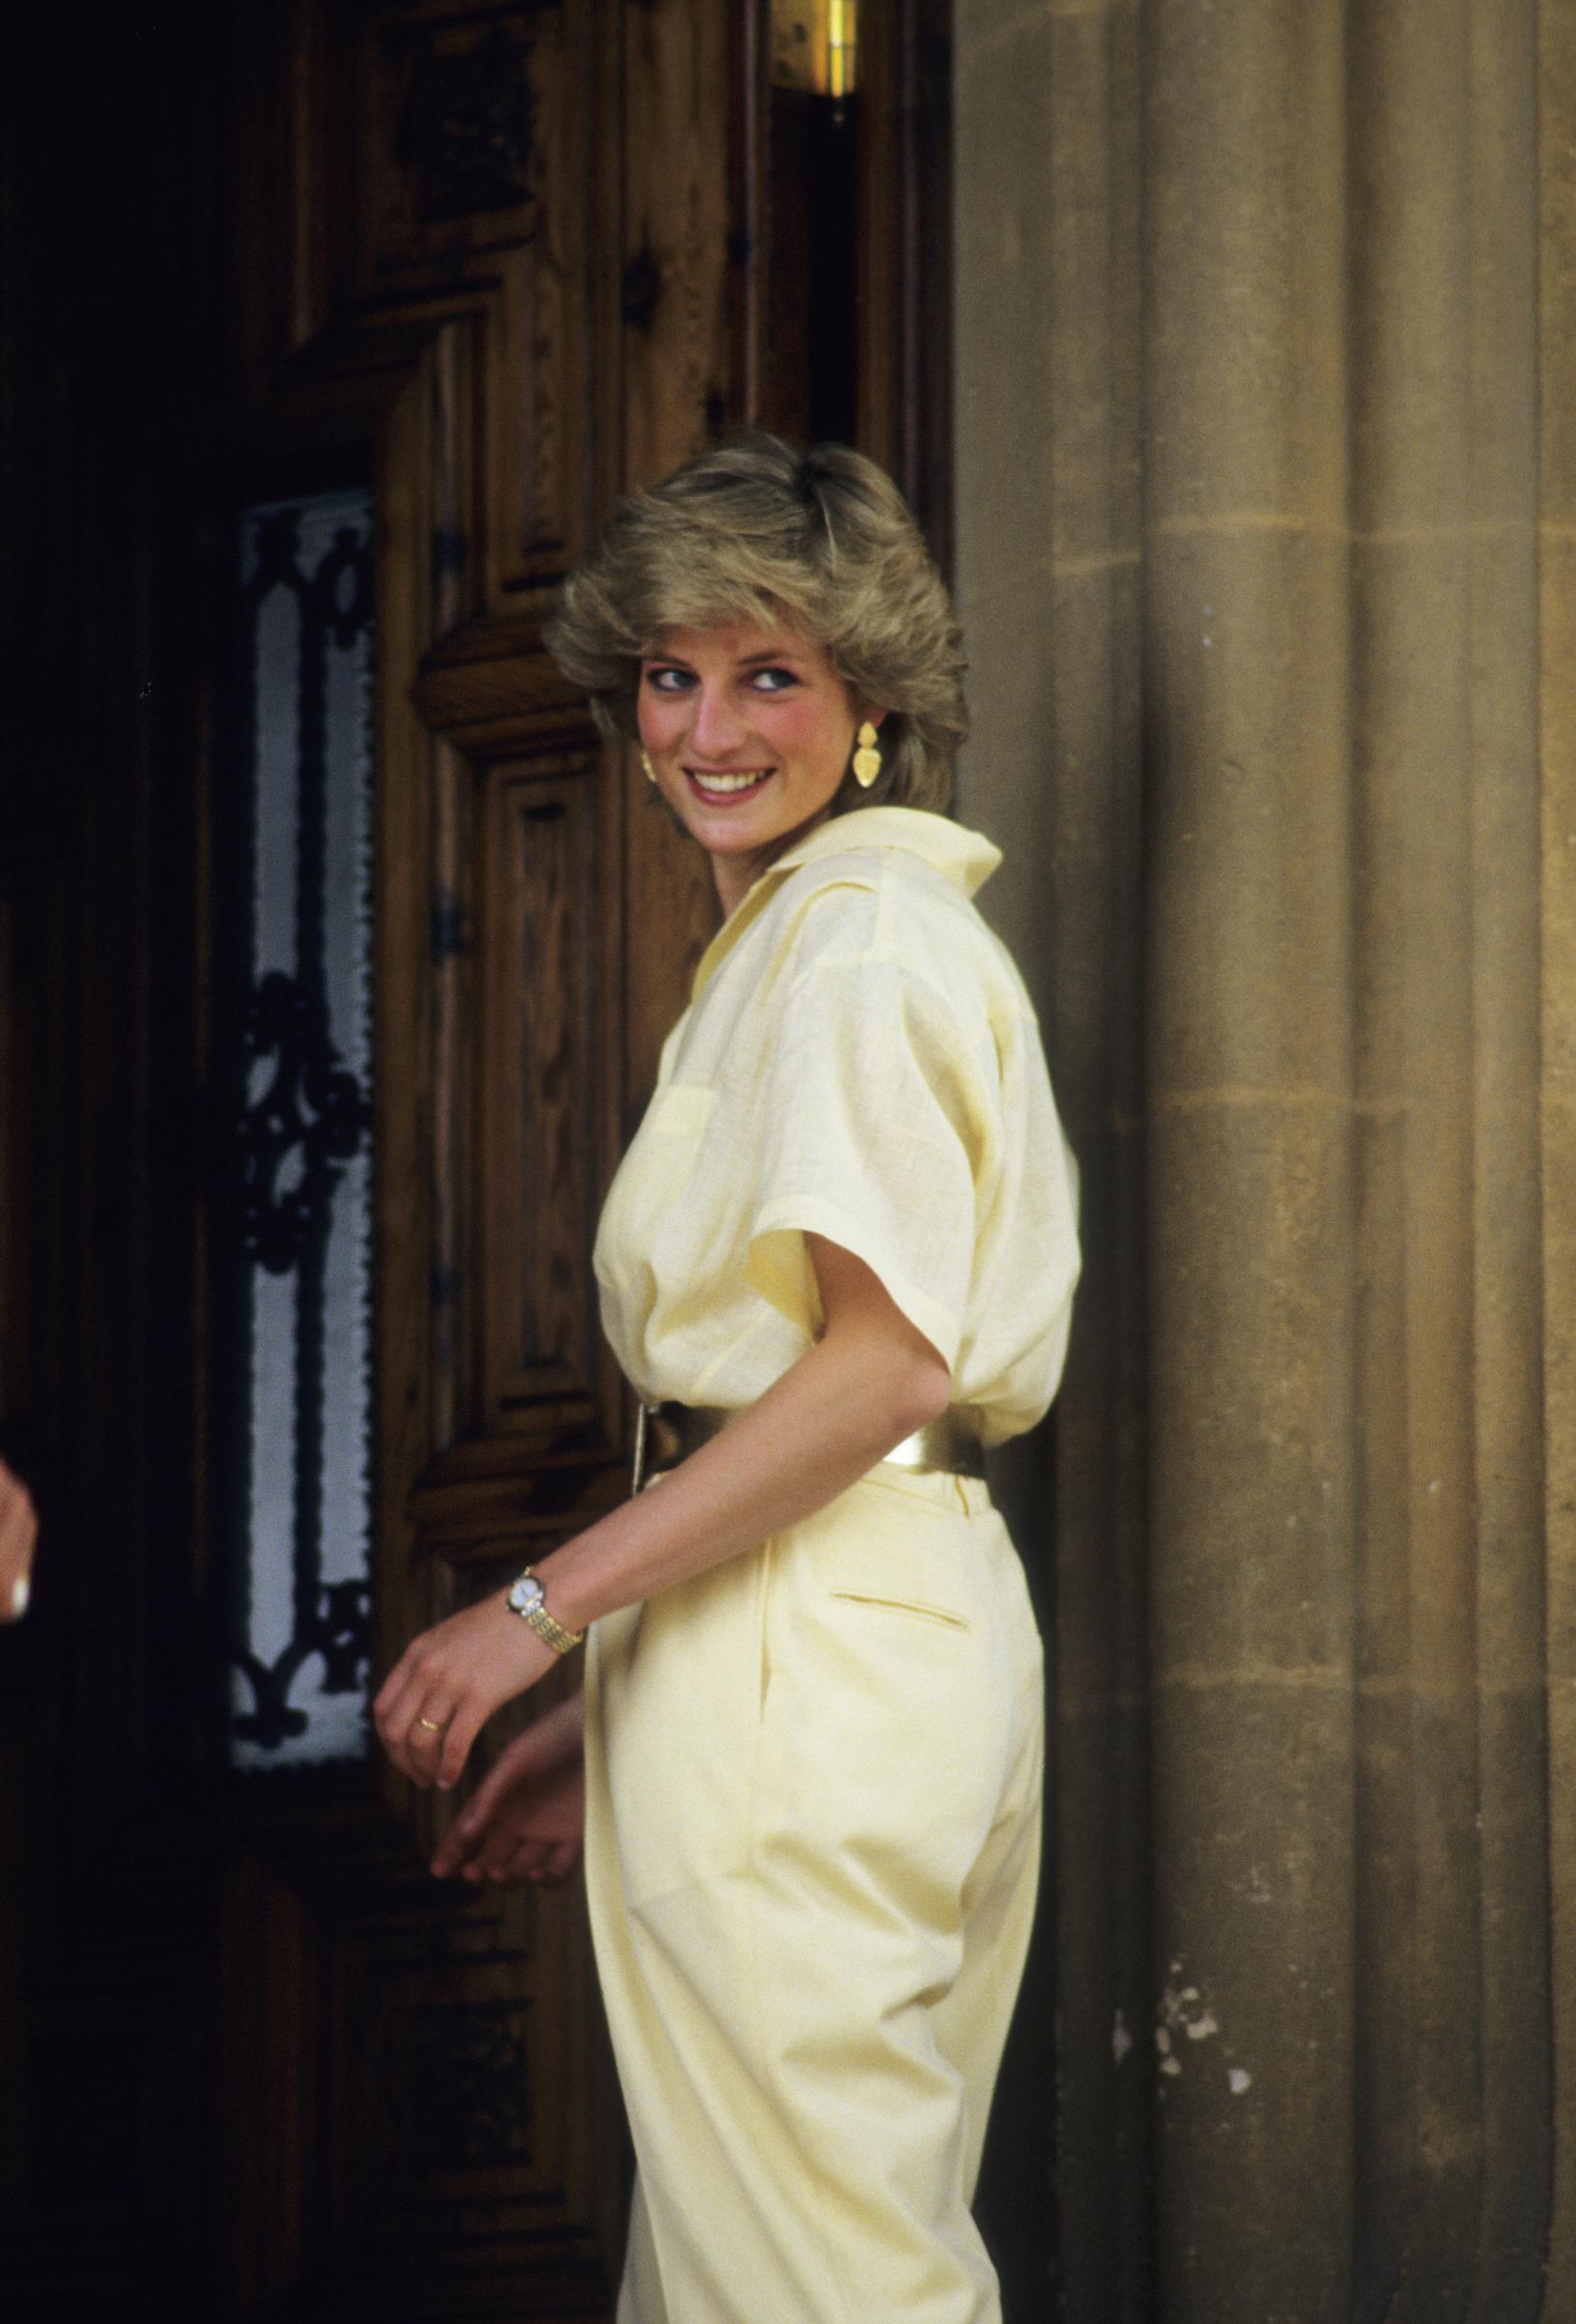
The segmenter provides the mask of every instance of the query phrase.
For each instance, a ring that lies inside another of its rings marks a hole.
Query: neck
[[[763,847],[739,854],[713,853],[712,857],[713,879],[725,921],[729,918],[750,889],[780,856],[820,824],[828,820],[828,810],[824,810],[792,831],[785,833]]]
[[[713,856],[712,860],[714,883],[724,922],[730,917],[765,866],[756,867],[754,858]]]

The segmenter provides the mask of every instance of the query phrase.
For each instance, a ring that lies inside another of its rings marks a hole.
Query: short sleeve
[[[749,1232],[746,1270],[751,1286],[813,1338],[820,1327],[819,1300],[803,1237],[817,1233],[855,1254],[875,1272],[894,1301],[953,1368],[958,1355],[973,1269],[981,1186],[992,1141],[991,1094],[959,1010],[938,987],[900,960],[869,957],[818,961],[787,993],[764,1078],[764,1165]]]

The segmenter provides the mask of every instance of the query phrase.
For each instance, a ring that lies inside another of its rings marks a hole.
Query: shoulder
[[[902,988],[916,1004],[966,1025],[1032,1018],[1032,1007],[1008,949],[953,877],[918,856],[894,848],[853,846],[796,868],[775,900],[777,923],[771,950],[789,989],[809,979],[852,986],[855,994],[884,986]]]
[[[777,940],[809,959],[841,952],[855,957],[912,957],[917,966],[932,957],[935,937],[947,933],[957,943],[994,942],[974,905],[950,878],[919,857],[892,848],[852,845],[798,866],[785,880],[773,904]]]

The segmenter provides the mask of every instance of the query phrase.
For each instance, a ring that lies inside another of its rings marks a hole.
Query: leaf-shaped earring
[[[643,747],[640,751],[640,761],[647,780],[654,785],[658,780],[648,750]]]
[[[876,782],[881,771],[882,761],[877,740],[877,731],[873,722],[866,719],[858,729],[858,746],[853,755],[852,766],[856,780],[862,788],[868,789]]]

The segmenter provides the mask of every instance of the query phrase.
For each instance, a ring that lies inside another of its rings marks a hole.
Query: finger
[[[472,1840],[489,1823],[502,1800],[530,1771],[523,1765],[516,1744],[510,1744],[484,1776],[457,1819],[455,1828]]]
[[[520,1837],[500,1857],[487,1868],[489,1878],[496,1882],[532,1881],[541,1852],[541,1843],[528,1835]]]
[[[0,1553],[10,1562],[24,1567],[30,1560],[37,1534],[37,1518],[31,1499],[25,1487],[13,1479],[9,1486],[5,1500],[0,1503]]]
[[[574,1868],[580,1852],[575,1843],[534,1841],[521,1847],[508,1873],[494,1876],[527,1880],[538,1886],[551,1888],[562,1885]]]
[[[401,1764],[406,1730],[419,1704],[412,1695],[411,1676],[405,1659],[381,1688],[374,1705],[374,1718],[379,1737],[386,1751]]]
[[[407,1778],[425,1788],[432,1785],[447,1714],[440,1704],[434,1703],[415,1688],[408,1687],[381,1724],[382,1740],[392,1761]]]
[[[462,1775],[471,1746],[487,1715],[483,1707],[471,1702],[463,1702],[453,1711],[446,1724],[437,1763],[436,1778],[439,1789],[451,1790]]]
[[[464,1867],[464,1877],[474,1883],[506,1877],[521,1842],[519,1833],[511,1823],[489,1826]]]
[[[498,1863],[507,1860],[514,1848],[514,1836],[509,1830],[493,1828],[489,1830],[468,1854],[461,1867],[464,1878],[474,1881],[493,1877]]]
[[[426,1708],[426,1697],[439,1692],[442,1674],[434,1667],[429,1632],[411,1640],[386,1679],[373,1707],[380,1728],[398,1734],[407,1730],[417,1713]]]
[[[428,1699],[412,1712],[404,1736],[405,1749],[413,1772],[413,1780],[429,1789],[437,1778],[445,1738],[454,1715],[451,1708]]]
[[[516,1737],[487,1772],[441,1840],[433,1864],[434,1872],[444,1878],[469,1860],[500,1844],[504,1838],[512,1846],[512,1836],[491,1828],[501,1806],[522,1780],[524,1774]]]
[[[430,1861],[430,1869],[436,1878],[451,1878],[471,1860],[476,1850],[476,1836],[463,1830],[457,1821],[441,1838]]]
[[[373,1713],[380,1732],[393,1714],[410,1676],[411,1653],[409,1647],[388,1674],[374,1700]]]
[[[19,1620],[27,1608],[30,1593],[30,1570],[38,1530],[37,1519],[30,1494],[21,1483],[0,1463],[0,1622]]]

